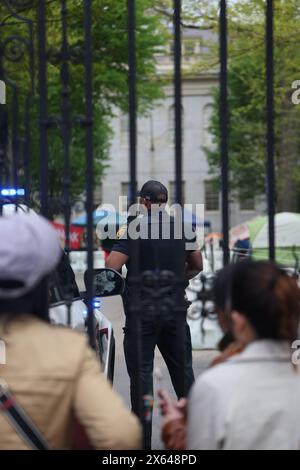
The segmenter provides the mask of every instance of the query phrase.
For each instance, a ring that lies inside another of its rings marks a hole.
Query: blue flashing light
[[[19,189],[13,188],[4,188],[0,190],[0,195],[4,197],[12,197],[21,196],[19,197],[25,196],[25,190],[22,188],[17,188]]]
[[[100,308],[102,304],[101,299],[97,298],[95,298],[93,302],[94,309],[95,308]]]

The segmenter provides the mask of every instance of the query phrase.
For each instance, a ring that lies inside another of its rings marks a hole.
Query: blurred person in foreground
[[[210,365],[211,368],[221,363],[229,358],[240,353],[243,349],[243,345],[236,341],[231,330],[232,326],[229,315],[226,312],[227,309],[228,295],[231,283],[231,275],[234,265],[231,264],[226,267],[217,273],[213,286],[213,300],[216,313],[218,317],[218,321],[223,332],[223,336],[218,345],[219,354],[215,356]],[[187,407],[188,401],[184,398],[177,401],[172,401],[167,393],[163,390],[159,390],[161,411],[164,418],[162,429],[162,439],[166,447],[171,450],[182,450],[186,449],[187,441]]]
[[[62,253],[56,233],[48,221],[36,215],[16,214],[8,217],[0,217],[0,339],[6,344],[6,365],[0,366],[0,379],[5,381],[17,402],[41,433],[51,449],[74,449],[75,430],[80,428],[86,435],[91,447],[95,449],[132,449],[139,448],[141,443],[141,431],[137,420],[126,408],[118,396],[113,391],[100,370],[100,366],[92,349],[88,346],[86,337],[82,334],[65,328],[50,325],[48,307],[48,278],[60,260]],[[27,450],[28,446],[7,418],[3,409],[0,409],[0,450]]]
[[[167,443],[172,446],[181,435],[180,444],[185,442],[186,449],[227,450],[300,450],[300,411],[298,399],[300,391],[300,373],[297,366],[292,363],[291,343],[297,338],[300,312],[300,291],[296,280],[288,276],[286,272],[270,262],[244,261],[234,265],[231,269],[226,311],[234,337],[243,350],[240,354],[227,358],[220,364],[210,369],[199,378],[192,390],[188,403],[180,402],[175,406],[162,391],[162,410],[165,416],[163,426],[163,435]],[[173,420],[173,432],[165,433]],[[187,431],[182,425],[186,418]]]

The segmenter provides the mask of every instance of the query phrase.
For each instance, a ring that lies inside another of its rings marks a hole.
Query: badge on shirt
[[[121,239],[125,234],[127,230],[127,225],[122,225],[124,226],[120,227],[119,231],[117,233],[117,237],[116,235],[117,240]]]

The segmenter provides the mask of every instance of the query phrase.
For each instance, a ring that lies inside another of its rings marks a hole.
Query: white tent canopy
[[[298,248],[300,245],[300,214],[284,212],[276,214],[275,219],[276,246],[281,248],[297,246]],[[253,248],[268,248],[268,223],[266,217],[266,222],[256,236],[252,243]]]

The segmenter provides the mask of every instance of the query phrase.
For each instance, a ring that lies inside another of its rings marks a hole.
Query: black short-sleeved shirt
[[[199,246],[197,244],[195,232],[191,226],[183,226],[181,221],[178,225],[174,218],[170,216],[165,210],[160,210],[155,213],[147,216],[142,217],[136,221],[136,225],[140,234],[139,240],[134,243],[138,243],[139,257],[139,269],[141,273],[147,271],[162,271],[166,270],[175,273],[184,272],[185,268],[186,252],[199,250]],[[131,272],[131,251],[133,247],[130,230],[127,225],[120,229],[118,239],[114,245],[112,251],[119,252],[129,257],[129,262],[127,263],[128,275],[128,280],[130,280]],[[130,297],[130,281],[127,281],[126,298]]]

